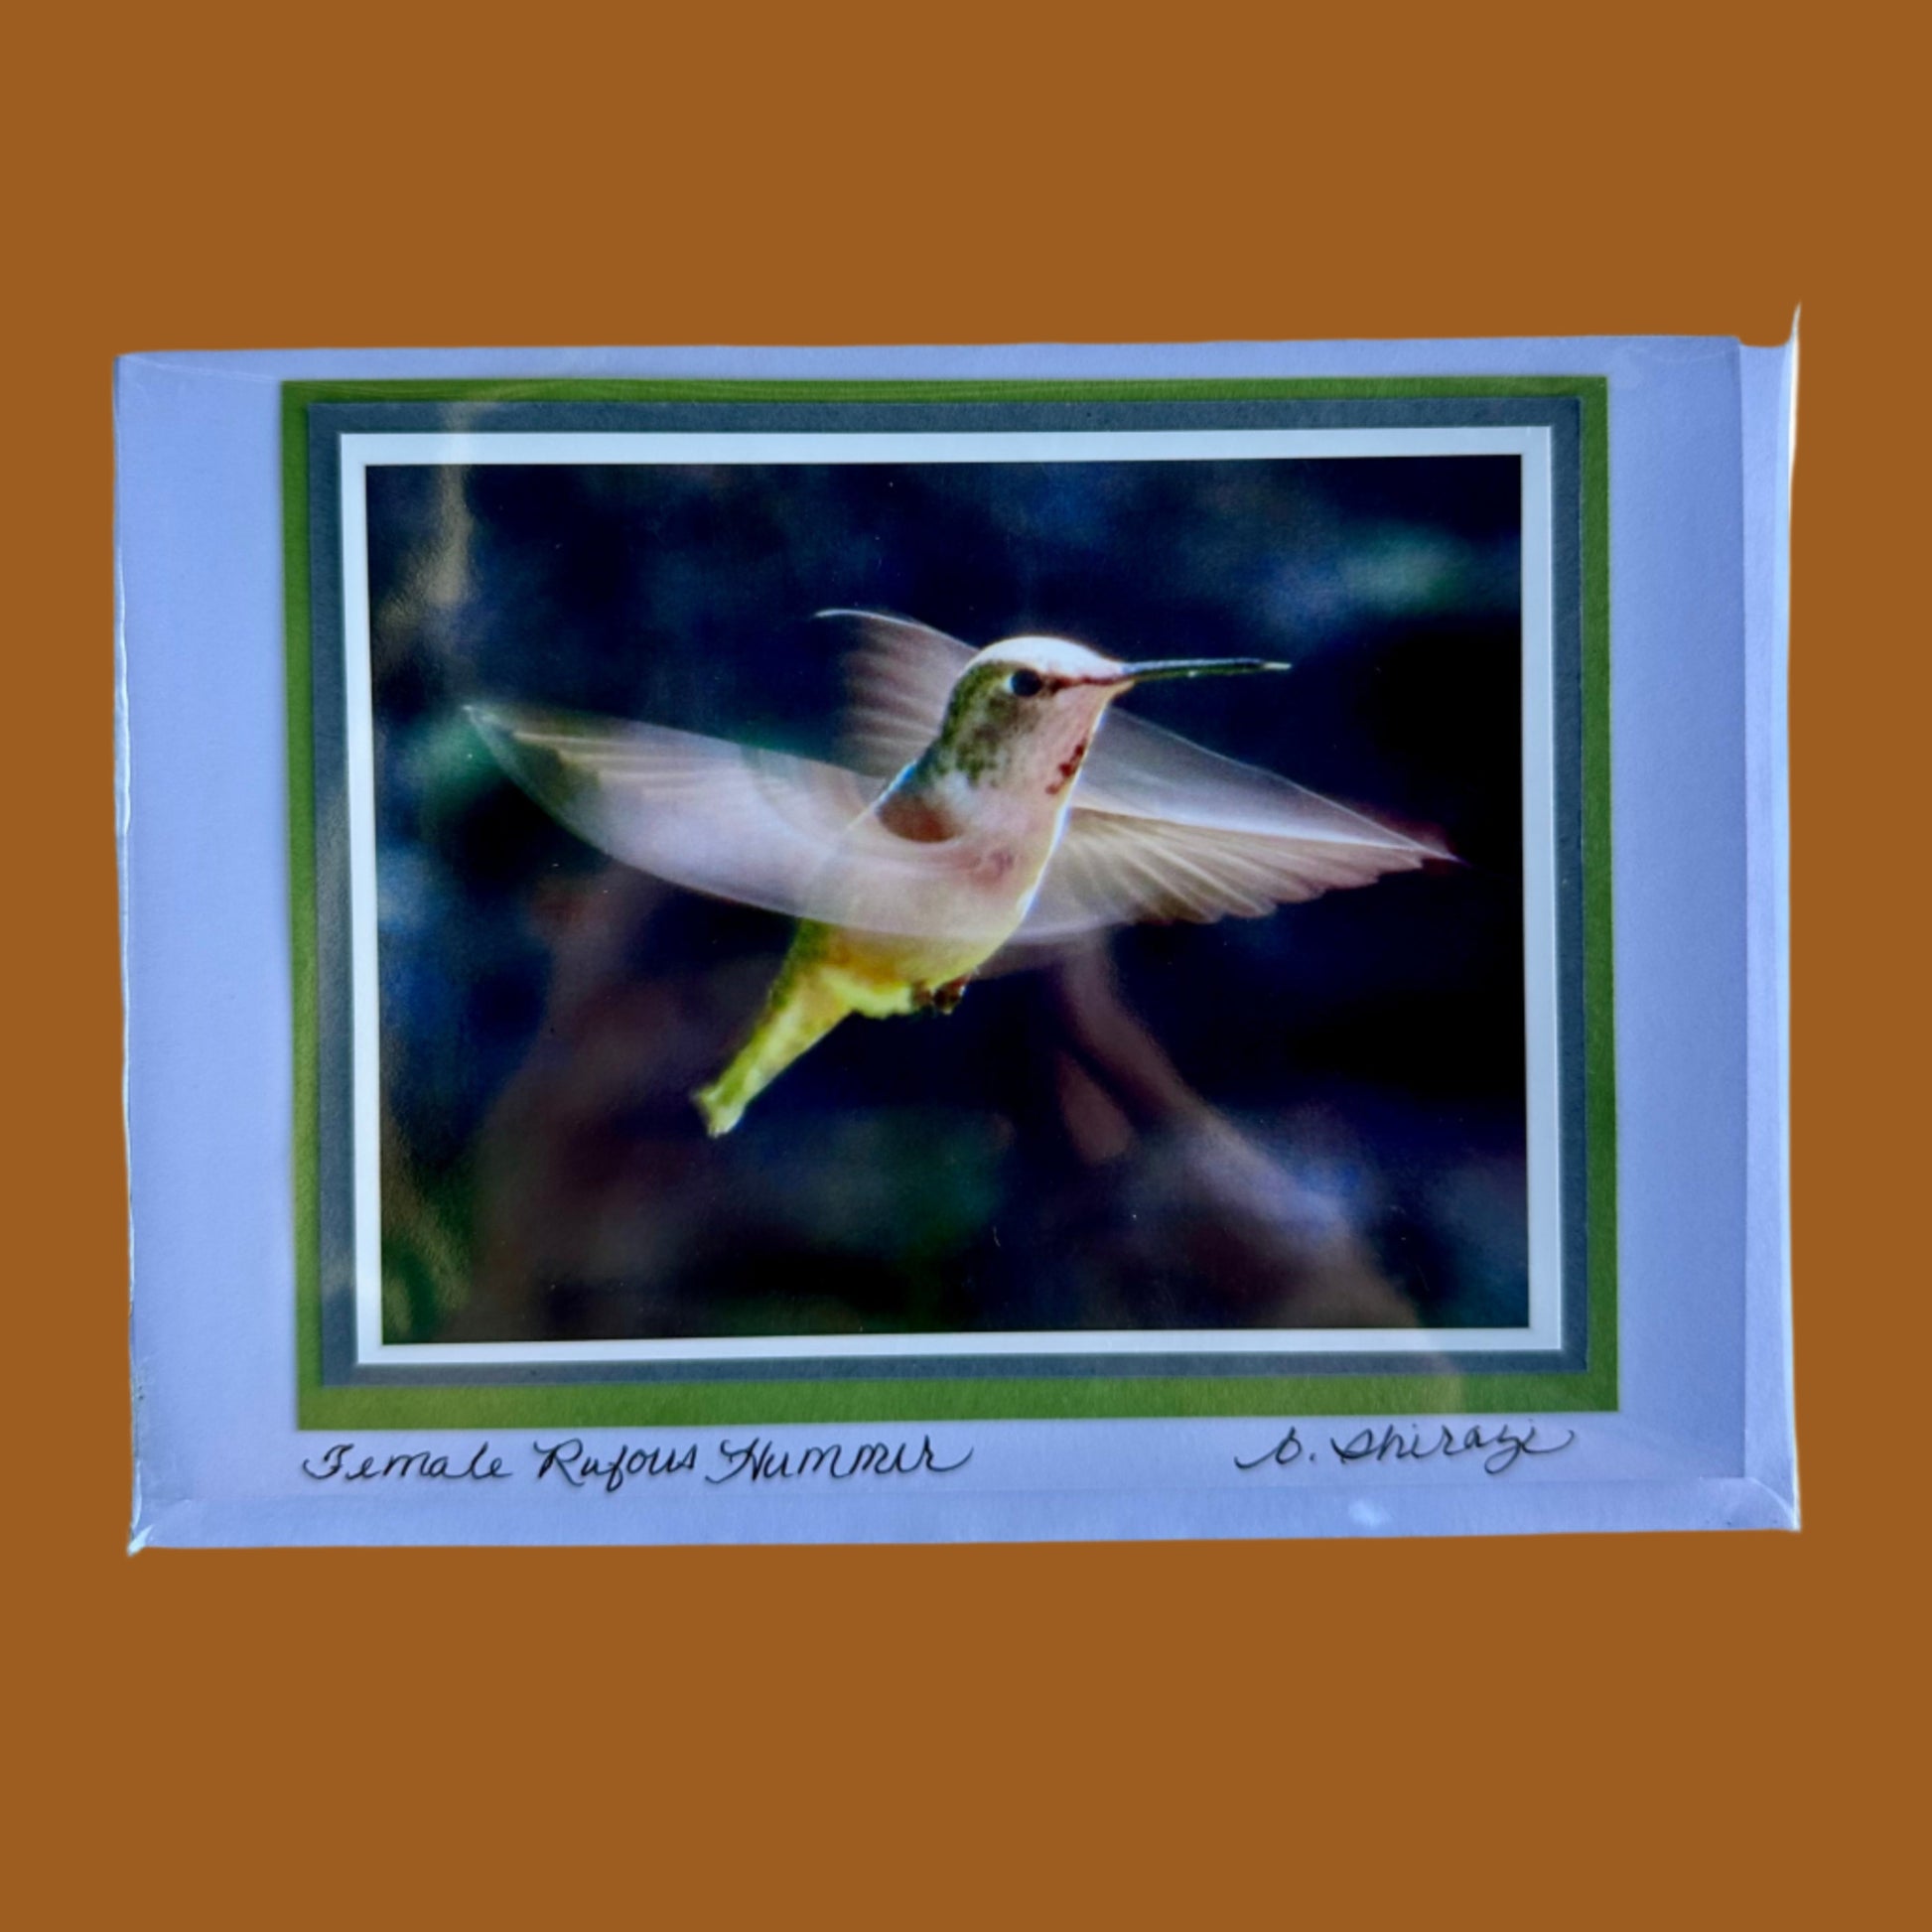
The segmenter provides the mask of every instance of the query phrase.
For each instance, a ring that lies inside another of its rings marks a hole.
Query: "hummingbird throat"
[[[1091,736],[1093,719],[1042,709],[1040,696],[1021,696],[1009,687],[1010,665],[996,662],[965,673],[956,688],[940,732],[901,782],[913,792],[932,791],[949,781],[975,787],[1009,788],[1024,785],[1037,770],[1041,791],[1054,798],[1064,791],[1079,770]],[[1064,688],[1055,680],[1048,680],[1046,691]]]

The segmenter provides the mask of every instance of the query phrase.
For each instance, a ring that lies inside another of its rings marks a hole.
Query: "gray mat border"
[[[1127,401],[847,402],[312,402],[307,406],[316,867],[319,1277],[323,1386],[550,1386],[581,1383],[683,1383],[876,1379],[1390,1375],[1578,1373],[1587,1367],[1588,1311],[1584,1009],[1582,405],[1576,397],[1456,396]],[[1538,426],[1552,431],[1560,1139],[1565,1346],[1553,1351],[1260,1353],[924,1355],[618,1363],[372,1366],[355,1361],[351,1036],[340,443],[345,434],[394,432],[897,433],[1038,430],[1473,428]]]

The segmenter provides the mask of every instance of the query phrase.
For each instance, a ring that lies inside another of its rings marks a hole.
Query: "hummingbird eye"
[[[1014,672],[1007,681],[1007,687],[1013,694],[1024,698],[1037,695],[1043,688],[1043,679],[1031,669],[1022,668]]]

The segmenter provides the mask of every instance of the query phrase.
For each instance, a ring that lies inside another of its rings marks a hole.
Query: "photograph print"
[[[1129,1382],[1137,1409],[1280,1405],[1283,1386],[1388,1385],[1444,1409],[1527,1375],[1603,1405],[1608,1255],[1590,1252],[1591,1044],[1585,846],[1590,784],[1582,413],[1574,395],[863,402],[582,396],[563,383],[540,395],[292,397],[291,526],[307,582],[291,650],[310,742],[311,1052],[316,1218],[304,1299],[316,1385],[630,1384],[704,1384],[909,1377],[998,1391],[1037,1377],[1056,1406],[1097,1414]]]

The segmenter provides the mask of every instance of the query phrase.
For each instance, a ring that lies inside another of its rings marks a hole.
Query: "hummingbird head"
[[[970,783],[1062,798],[1077,775],[1109,703],[1139,683],[1156,679],[1288,669],[1287,665],[1255,659],[1188,659],[1133,663],[1112,659],[1082,644],[1048,636],[1025,635],[997,642],[976,653],[952,686],[943,726],[927,757],[933,776],[957,775]]]

